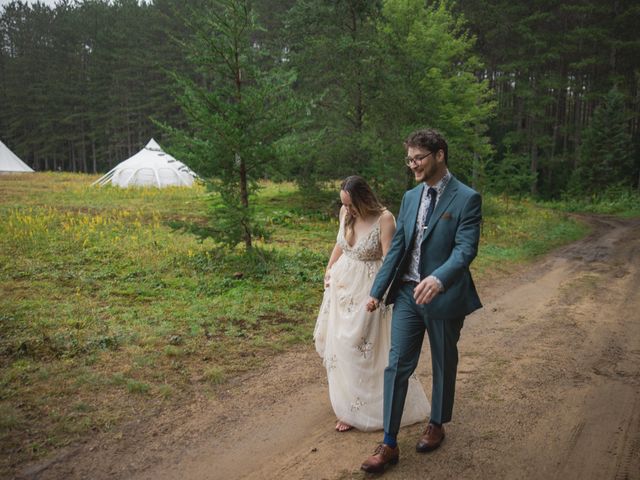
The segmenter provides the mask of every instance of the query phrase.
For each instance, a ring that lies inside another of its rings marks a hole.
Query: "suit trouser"
[[[458,355],[457,344],[464,321],[464,317],[455,319],[428,318],[422,306],[416,304],[413,295],[414,284],[403,284],[399,290],[394,306],[391,330],[391,345],[388,364],[384,373],[384,431],[395,437],[399,430],[410,378],[417,366],[426,329],[429,338],[432,366],[431,420],[438,423],[445,423],[451,420],[454,400]]]

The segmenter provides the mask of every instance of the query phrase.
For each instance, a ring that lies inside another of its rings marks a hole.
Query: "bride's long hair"
[[[357,213],[359,217],[364,219],[373,216],[379,216],[385,209],[376,196],[370,187],[362,177],[355,175],[345,178],[341,185],[341,190],[349,194],[354,209]],[[354,226],[356,218],[347,211],[345,222],[345,238],[350,241],[354,234]]]

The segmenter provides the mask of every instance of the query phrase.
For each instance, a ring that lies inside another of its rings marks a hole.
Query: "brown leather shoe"
[[[361,466],[361,469],[370,473],[378,473],[382,472],[387,464],[391,464],[394,465],[398,463],[399,459],[399,446],[394,448],[382,443],[377,446],[372,456],[368,457]]]
[[[444,426],[437,426],[429,422],[422,436],[416,445],[416,451],[421,453],[428,452],[432,451],[438,448],[441,444],[445,437]]]

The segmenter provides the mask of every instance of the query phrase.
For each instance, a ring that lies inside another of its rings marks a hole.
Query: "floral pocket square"
[[[441,219],[446,220],[451,220],[452,218],[452,216],[450,212],[446,212],[442,214]]]

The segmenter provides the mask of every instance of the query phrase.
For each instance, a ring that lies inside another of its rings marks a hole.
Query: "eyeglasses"
[[[405,159],[405,163],[409,168],[414,163],[418,164],[419,163],[420,163],[429,156],[433,154],[433,152],[429,152],[429,153],[413,156],[415,157],[406,157]]]

